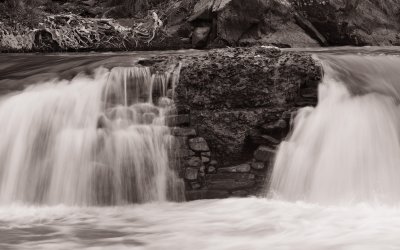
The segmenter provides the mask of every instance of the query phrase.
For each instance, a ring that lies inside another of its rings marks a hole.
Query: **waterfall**
[[[0,204],[8,204],[18,202],[33,204],[102,205],[137,203],[152,201],[182,200],[182,182],[175,174],[172,148],[174,140],[165,123],[165,116],[173,111],[173,102],[167,95],[167,89],[173,89],[179,74],[179,67],[162,74],[152,74],[148,67],[116,67],[109,70],[100,68],[91,76],[81,74],[70,80],[55,80],[31,86],[23,91],[6,96],[0,101]]]
[[[324,77],[319,87],[319,97],[318,104],[315,108],[307,107],[298,111],[293,122],[293,130],[289,137],[280,145],[273,170],[270,193],[273,197],[291,201],[300,200],[324,204],[343,204],[363,202],[398,203],[400,199],[400,109],[399,105],[400,97],[400,58],[396,56],[327,55],[321,55],[317,58],[321,61],[324,71]]]

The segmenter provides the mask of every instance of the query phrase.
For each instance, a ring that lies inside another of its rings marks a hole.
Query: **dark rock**
[[[185,169],[185,179],[190,181],[197,180],[198,174],[198,170],[197,168],[193,168],[189,167]]]
[[[248,191],[244,190],[236,190],[238,191],[233,191],[232,194],[234,197],[247,197],[249,195]]]
[[[254,153],[254,158],[258,161],[264,162],[268,162],[272,160],[275,154],[275,150],[272,149],[268,147],[262,146],[260,146]]]
[[[251,165],[252,168],[258,170],[264,169],[265,168],[265,164],[262,162],[252,162]]]
[[[279,144],[280,142],[280,140],[278,140],[268,135],[256,134],[252,134],[250,137],[250,139],[253,144],[260,145],[275,146]]]
[[[218,172],[225,173],[245,173],[249,172],[251,168],[249,164],[245,163],[247,164],[243,164],[235,166],[229,167],[220,168],[219,167]]]
[[[207,180],[207,188],[211,190],[235,190],[254,187],[252,186],[256,185],[254,180],[239,180],[229,179],[225,179],[223,180]]]
[[[367,45],[391,45],[400,43],[400,37],[397,35],[400,29],[400,25],[398,18],[399,2],[396,0],[389,0],[381,1],[373,0],[351,1],[340,0],[338,1],[329,0],[323,1],[305,1],[289,0],[293,5],[315,28],[327,41],[331,45],[354,45],[358,46]]]
[[[206,47],[207,44],[210,31],[211,30],[210,27],[196,27],[193,32],[192,37],[192,44],[194,48],[202,48]]]
[[[190,157],[195,156],[195,152],[191,151],[193,150],[187,149],[179,149],[177,153],[178,153],[178,156],[182,158],[186,158]]]
[[[204,152],[209,151],[209,149],[208,145],[206,141],[203,137],[199,137],[195,138],[189,139],[189,147],[194,151],[200,152]]]
[[[185,196],[186,194],[186,200],[189,201],[203,199],[219,199],[228,198],[229,196],[229,192],[225,190],[193,190],[189,191],[186,191]]]
[[[176,127],[171,130],[171,134],[175,136],[186,136],[184,137],[196,136],[196,131],[192,128],[186,128]]]
[[[197,182],[191,182],[190,184],[192,189],[195,190],[202,188],[201,187],[201,185]]]
[[[98,119],[97,124],[97,129],[107,129],[111,128],[111,123],[105,115],[101,115]]]
[[[207,173],[212,173],[210,174],[216,173],[216,168],[213,166],[209,166],[207,169]]]
[[[179,105],[186,105],[190,111],[191,126],[196,127],[197,134],[206,140],[213,154],[214,159],[226,166],[237,164],[251,159],[256,146],[249,139],[249,132],[255,129],[259,129],[261,133],[280,140],[286,136],[289,126],[287,125],[284,132],[276,123],[281,119],[283,111],[290,110],[295,110],[295,99],[299,95],[301,86],[315,86],[315,93],[321,76],[320,66],[308,55],[304,54],[290,53],[270,48],[255,47],[218,50],[213,50],[201,56],[192,57],[184,63],[181,72],[180,82],[176,88],[175,102]],[[273,134],[267,133],[263,129],[263,125],[272,126]]]
[[[199,0],[194,7],[192,16],[188,17],[190,22],[198,20],[210,20],[211,18],[211,12],[214,0]]]
[[[240,180],[251,180],[255,179],[255,175],[250,173],[219,173],[215,174],[212,174],[206,175],[206,179],[209,180],[223,180],[227,179]]]
[[[201,156],[201,159],[203,163],[207,163],[210,162],[210,158],[205,156]]]
[[[217,40],[221,40],[230,45],[251,45],[272,44],[284,47],[310,47],[319,46],[319,43],[309,36],[297,23],[294,12],[290,5],[278,0],[215,0],[213,7],[213,14],[215,17]]]
[[[187,162],[187,164],[188,166],[198,168],[202,166],[202,161],[200,157],[198,157],[194,156],[196,157],[191,157]]]
[[[210,165],[215,166],[219,163],[215,160],[211,160]]]
[[[190,119],[189,115],[181,114],[183,115],[175,115],[167,116],[165,119],[165,121],[167,125],[172,127],[177,126],[188,125],[190,123]]]
[[[210,158],[211,156],[211,152],[201,152],[201,156],[204,156]]]

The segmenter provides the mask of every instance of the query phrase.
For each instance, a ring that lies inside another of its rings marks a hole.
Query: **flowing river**
[[[183,185],[175,173],[171,155],[174,143],[164,119],[166,114],[174,111],[170,93],[179,79],[179,64],[163,75],[151,74],[146,67],[122,66],[144,55],[116,55],[95,54],[90,56],[70,55],[0,55],[0,91],[3,95],[0,104],[0,249],[241,249],[302,249],[306,250],[343,249],[400,249],[400,118],[399,51],[391,48],[342,48],[326,50],[309,50],[324,67],[324,78],[319,87],[319,102],[316,108],[306,107],[298,112],[290,135],[280,146],[272,175],[272,180],[267,197],[234,198],[221,200],[205,200],[182,202]],[[78,73],[87,71],[89,67],[98,69],[92,78]]]

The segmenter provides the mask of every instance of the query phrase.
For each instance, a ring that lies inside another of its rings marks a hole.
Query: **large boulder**
[[[202,0],[197,4],[193,14],[190,19],[194,25],[208,23],[212,29],[210,40],[210,46],[231,45],[240,45],[271,44],[283,47],[314,47],[320,45],[320,41],[313,38],[297,24],[296,15],[290,3],[286,1],[270,0],[248,0],[244,1],[240,0]]]
[[[294,110],[304,103],[302,96],[304,90],[311,91],[316,95],[317,85],[321,77],[321,71],[319,66],[310,55],[296,53],[284,52],[274,48],[255,47],[255,48],[243,48],[215,50],[195,56],[184,62],[181,71],[180,82],[176,88],[175,98],[178,106],[183,105],[187,106],[190,111],[190,124],[197,129],[198,135],[206,140],[215,158],[224,166],[239,164],[251,159],[259,144],[251,142],[251,136],[254,130],[260,130],[264,127],[277,127],[283,116],[287,116],[284,112],[288,110]]]

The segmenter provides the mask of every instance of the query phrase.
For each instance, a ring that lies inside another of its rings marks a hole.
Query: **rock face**
[[[52,9],[45,6],[28,7],[41,14],[33,19],[34,23],[16,21],[17,25],[8,24],[11,17],[5,17],[9,11],[2,10],[4,3],[0,2],[0,51],[24,52],[37,51],[51,52],[55,51],[122,50],[148,50],[194,48],[213,48],[231,46],[273,45],[279,47],[309,47],[339,45],[400,45],[400,24],[399,20],[400,4],[399,0],[245,0],[173,0],[159,1],[132,8],[138,13],[131,13],[122,6],[109,7],[101,0],[86,2],[65,0],[59,8]]]
[[[312,105],[316,103],[316,87],[321,75],[320,68],[310,56],[294,53],[282,52],[278,49],[257,47],[250,49],[236,49],[214,50],[204,55],[193,58],[184,63],[181,72],[180,83],[176,89],[176,102],[180,105],[186,105],[190,111],[190,125],[196,128],[198,135],[205,139],[220,164],[225,165],[239,164],[251,158],[255,149],[261,144],[270,142],[273,148],[288,132],[290,116],[285,111],[295,110],[296,106]],[[264,138],[264,142],[254,141],[254,137]],[[303,93],[313,92],[311,96],[303,97]]]
[[[284,52],[276,48],[268,47],[253,47],[255,48],[218,49],[192,56],[182,56],[178,59],[182,62],[180,81],[176,87],[174,97],[177,108],[177,116],[188,117],[189,122],[181,123],[178,128],[171,128],[177,142],[177,154],[181,163],[180,172],[186,183],[186,196],[188,200],[208,198],[222,198],[232,196],[240,197],[258,194],[264,189],[272,166],[277,145],[283,140],[289,131],[289,125],[292,113],[302,106],[316,104],[317,85],[321,77],[321,67],[307,54]],[[157,57],[158,61],[166,59]]]
[[[212,30],[209,40],[210,46],[233,45],[243,45],[270,44],[285,47],[310,47],[319,46],[319,42],[307,34],[296,22],[295,14],[291,5],[287,1],[269,0],[248,0],[244,1],[238,0],[204,0],[198,2],[190,19],[194,26],[208,24]]]
[[[400,28],[399,16],[400,10],[400,2],[397,0],[357,0],[353,1],[343,0],[326,0],[322,1],[306,0],[290,0],[295,9],[310,22],[327,41],[329,45],[400,45],[400,38],[399,34]]]

